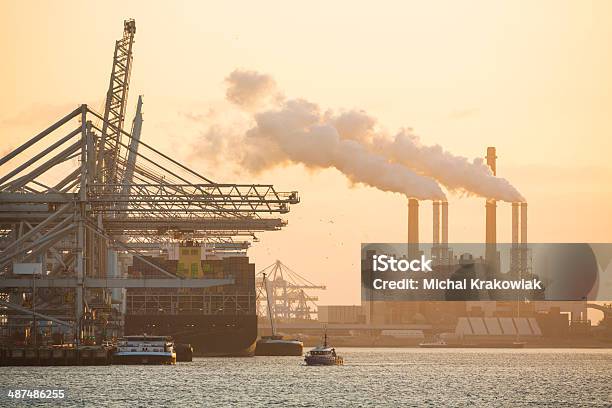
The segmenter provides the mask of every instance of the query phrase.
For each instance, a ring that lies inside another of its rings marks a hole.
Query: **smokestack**
[[[487,244],[496,245],[496,204],[495,200],[487,200],[486,205],[486,234],[485,241]]]
[[[527,272],[528,257],[527,242],[527,203],[523,201],[520,205],[520,237],[521,241],[520,250],[520,269],[523,273]]]
[[[433,216],[433,220],[432,224],[433,228],[432,238],[431,257],[434,263],[434,265],[438,265],[440,262],[441,249],[440,248],[440,201],[436,200],[432,200],[432,206],[433,210],[432,212]]]
[[[487,265],[493,266],[494,270],[497,271],[497,264],[496,260],[497,256],[496,241],[496,201],[492,199],[488,199],[486,202],[486,226],[485,241],[486,245],[485,252],[485,258]],[[493,174],[496,175],[496,151],[495,147],[487,147],[487,154],[486,158],[487,164],[490,168]]]
[[[512,203],[512,247],[515,248],[518,246],[519,238],[519,205],[521,204],[514,202],[516,203]]]
[[[494,147],[487,147],[487,154],[486,158],[487,164],[490,168],[491,169],[494,176],[496,176],[496,157],[497,159],[496,152],[496,148]]]
[[[521,255],[519,249],[519,209],[520,203],[514,202],[512,204],[512,243],[510,251],[511,256],[510,261],[510,271],[515,274],[518,270],[520,265]]]
[[[491,199],[486,200],[486,236],[485,242],[488,244],[496,244],[496,201]],[[495,147],[487,147],[487,155],[486,157],[487,165],[491,168],[493,175],[496,175],[496,151]]]
[[[434,200],[432,204],[433,204],[433,242],[434,246],[438,246],[440,242],[440,201]]]
[[[448,238],[448,202],[446,201],[441,202],[442,208],[442,220],[441,233],[442,235],[441,242],[442,240],[440,253],[441,263],[448,263],[449,259]]]
[[[442,235],[442,246],[445,248],[449,247],[448,246],[448,201],[444,201],[440,204],[442,204],[442,225],[441,229]]]
[[[520,202],[521,230],[521,243],[525,245],[526,243],[527,245],[527,204],[526,202],[522,202],[521,204]]]
[[[408,242],[412,244],[418,244],[419,242],[418,236],[419,230],[418,220],[419,214],[419,204],[418,199],[410,198],[408,202]]]
[[[409,258],[413,258],[417,257],[419,249],[419,236],[418,238],[419,224],[418,216],[419,203],[417,199],[411,198],[408,201],[408,254]]]

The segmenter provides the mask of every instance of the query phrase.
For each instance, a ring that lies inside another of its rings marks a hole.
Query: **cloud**
[[[226,96],[227,100],[246,110],[251,110],[259,108],[267,103],[274,102],[282,98],[282,94],[278,93],[276,83],[271,76],[253,71],[236,69],[225,80],[227,85]]]

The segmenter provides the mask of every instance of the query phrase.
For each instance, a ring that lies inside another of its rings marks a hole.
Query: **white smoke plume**
[[[255,71],[235,69],[225,80],[227,85],[226,98],[231,102],[247,110],[253,110],[262,106],[268,103],[274,103],[282,99],[282,95],[278,92],[276,83],[270,75],[259,73]]]
[[[476,158],[471,161],[464,157],[455,155],[445,150],[439,145],[427,146],[422,144],[419,138],[408,129],[403,129],[392,138],[381,132],[376,131],[376,119],[363,112],[353,110],[336,115],[328,114],[329,118],[335,125],[342,138],[361,142],[371,150],[383,155],[391,161],[408,167],[416,171],[420,174],[434,178],[449,190],[509,202],[520,202],[525,201],[521,194],[506,179],[494,176],[491,170],[482,158]]]
[[[338,113],[331,111],[323,113],[317,105],[301,99],[285,100],[271,76],[251,71],[234,70],[226,79],[228,86],[226,96],[229,101],[244,110],[253,113],[254,126],[237,140],[233,137],[232,153],[241,164],[250,171],[258,172],[274,166],[292,163],[301,163],[310,168],[325,168],[334,167],[346,175],[352,182],[366,184],[382,190],[401,193],[409,197],[420,199],[445,199],[438,182],[450,191],[510,202],[524,201],[523,197],[506,179],[494,176],[482,158],[470,159],[447,152],[439,145],[425,146],[409,129],[402,129],[394,137],[380,130],[376,119],[363,111],[351,110]],[[206,145],[218,147],[210,138],[219,132],[207,134]]]
[[[247,169],[256,172],[281,164],[290,163],[301,163],[310,168],[335,168],[342,172],[351,182],[365,184],[386,191],[401,193],[409,197],[420,199],[444,199],[445,195],[437,183],[430,178],[419,175],[402,165],[390,162],[382,156],[370,151],[362,144],[353,140],[342,139],[333,124],[326,122],[317,105],[301,100],[290,100],[282,103],[280,108],[255,114],[256,125],[247,132],[244,143],[245,153],[241,162]]]

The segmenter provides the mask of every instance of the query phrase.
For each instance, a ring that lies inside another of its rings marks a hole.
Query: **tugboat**
[[[256,342],[255,356],[302,356],[303,352],[303,344],[300,340],[292,339],[294,340],[285,339],[281,336],[276,334],[276,330],[271,310],[270,297],[268,293],[268,287],[265,273],[263,276],[263,283],[266,291],[267,299],[268,315],[270,319],[272,334],[271,336],[263,336]]]
[[[177,343],[175,343],[175,350],[178,362],[192,362],[193,360],[193,347],[189,344],[181,343],[183,344]]]
[[[343,365],[343,358],[336,354],[335,348],[329,346],[327,342],[327,332],[325,332],[324,339],[324,344],[313,349],[309,351],[306,355],[304,360],[306,364],[311,366],[318,365]]]
[[[113,355],[113,364],[176,364],[176,354],[173,341],[171,337],[163,336],[149,336],[145,335],[130,336],[126,336],[120,339],[117,345],[117,349]]]

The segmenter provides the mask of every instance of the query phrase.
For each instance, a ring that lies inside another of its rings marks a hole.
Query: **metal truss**
[[[197,294],[163,293],[136,292],[130,291],[127,296],[127,312],[131,315],[155,315],[159,314],[170,315],[182,314],[209,315],[224,314],[237,315],[244,314],[246,315],[255,313],[255,295],[250,293],[240,294],[215,294],[201,293]]]
[[[130,252],[138,257],[138,252],[150,249],[136,244],[163,240],[172,241],[185,236],[204,236],[219,242],[231,242],[232,236],[251,236],[257,231],[277,230],[287,224],[281,218],[262,218],[262,214],[287,213],[290,204],[300,202],[296,192],[285,193],[277,192],[272,185],[220,184],[212,182],[181,165],[177,166],[182,171],[164,169],[160,164],[167,157],[153,149],[148,150],[155,158],[136,153],[137,159],[144,157],[155,164],[154,170],[135,165],[133,184],[100,183],[96,173],[101,159],[99,145],[103,139],[92,124],[90,110],[84,104],[0,160],[0,170],[7,169],[0,178],[0,287],[4,293],[18,293],[23,290],[38,298],[31,289],[37,283],[14,274],[14,264],[39,263],[43,270],[38,282],[39,293],[58,288],[74,292],[73,322],[90,321],[91,310],[105,310],[107,303],[97,295],[87,301],[97,289],[107,290],[114,287],[204,287],[228,284],[223,280],[203,282],[184,282],[171,272],[152,265],[169,277],[158,282],[120,279],[107,276],[108,269],[106,253],[109,249]],[[65,307],[52,302],[46,308],[61,310],[62,318],[67,313]],[[26,155],[37,147],[39,152]],[[18,317],[13,314],[11,318],[14,323]],[[125,163],[120,158],[116,164]]]
[[[119,174],[117,163],[120,156],[120,149],[119,144],[122,137],[121,131],[123,127],[125,116],[133,56],[132,51],[136,29],[135,20],[126,20],[124,24],[123,37],[116,42],[109,86],[106,99],[104,119],[101,134],[102,140],[98,147],[98,154],[100,158],[97,164],[97,179],[103,182],[112,184],[118,180]]]
[[[299,203],[298,192],[278,192],[270,184],[238,184],[216,183],[141,140],[140,135],[142,98],[139,103],[132,134],[123,129],[131,68],[135,25],[132,19],[124,23],[123,37],[116,42],[112,70],[104,114],[99,114],[83,104],[0,159],[0,296],[11,308],[11,322],[30,317],[19,304],[30,298],[32,316],[43,311],[49,316],[72,322],[78,342],[84,331],[83,322],[94,322],[95,309],[106,313],[110,307],[110,288],[143,287],[188,288],[229,284],[224,279],[195,282],[180,278],[156,265],[150,265],[166,275],[166,279],[140,281],[112,276],[108,258],[109,251],[129,253],[148,263],[140,254],[162,245],[188,238],[219,245],[220,249],[231,251],[248,247],[247,238],[254,237],[256,232],[278,230],[287,224],[277,215],[289,212],[291,204]],[[23,276],[16,275],[15,265],[39,264],[40,274]],[[222,298],[222,307],[230,307],[231,298]],[[243,300],[233,300],[236,311]],[[251,310],[248,304],[239,310]]]
[[[0,202],[3,206],[0,216],[0,222],[6,222],[26,220],[39,223],[50,215],[49,206],[59,206],[73,202],[81,194],[82,174],[80,170],[84,169],[89,179],[85,180],[83,191],[89,212],[93,217],[102,216],[102,222],[115,235],[127,230],[127,235],[140,235],[152,230],[156,233],[175,231],[218,231],[247,232],[281,229],[286,223],[278,218],[262,218],[260,214],[287,213],[290,205],[300,202],[297,192],[277,192],[272,185],[258,184],[230,184],[194,182],[163,167],[159,163],[165,156],[153,159],[141,153],[137,153],[138,158],[145,157],[157,166],[157,174],[137,166],[134,172],[135,182],[126,188],[120,184],[101,184],[97,182],[95,170],[97,165],[95,149],[101,138],[95,133],[87,115],[92,112],[84,105],[0,160],[1,166],[73,119],[80,117],[85,125],[70,132],[0,178]],[[59,165],[70,161],[76,158],[84,159],[80,166],[51,186],[47,186],[41,179]],[[38,163],[48,156],[52,157],[42,163]],[[205,178],[190,170],[193,175]],[[151,179],[162,181],[154,184]],[[61,149],[65,144],[69,144],[68,148]]]

